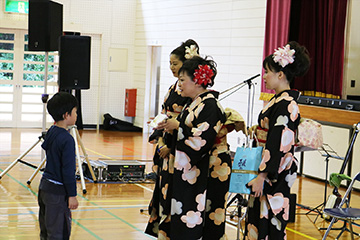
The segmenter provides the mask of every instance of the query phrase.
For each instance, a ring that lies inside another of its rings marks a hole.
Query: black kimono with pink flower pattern
[[[165,237],[170,237],[171,240],[198,239],[225,239],[225,201],[231,168],[230,157],[228,152],[223,152],[223,157],[221,158],[216,139],[226,120],[225,114],[217,99],[218,93],[211,91],[200,95],[191,104],[186,106],[178,118],[180,125],[178,130],[175,157],[174,169],[173,190],[171,204],[171,212],[170,231],[163,233]]]
[[[172,150],[169,156],[164,159],[159,156],[160,142],[156,147],[153,159],[153,171],[156,173],[157,177],[155,181],[155,185],[153,195],[148,208],[150,216],[149,222],[146,228],[145,232],[153,236],[157,236],[159,224],[162,217],[170,214],[170,207],[171,199],[169,199],[170,195],[162,191],[165,186],[171,190],[173,170],[168,168],[170,162],[174,162],[174,156],[176,140],[176,130],[172,133],[161,131],[163,130],[158,130],[157,134],[159,134],[163,139],[163,141],[168,148]],[[187,97],[182,97],[177,88],[178,80],[176,83],[170,86],[162,104],[162,113],[170,117],[176,118],[182,110],[185,105],[191,99]]]
[[[246,218],[245,236],[244,239],[262,239],[275,240],[286,239],[286,227],[289,216],[289,210],[290,188],[296,179],[297,161],[294,156],[295,134],[300,121],[300,115],[297,100],[299,96],[299,92],[294,90],[286,90],[274,96],[264,108],[259,116],[258,123],[261,128],[267,131],[266,143],[264,149],[261,163],[258,172],[267,172],[267,178],[264,183],[263,195],[256,198],[250,195],[248,206],[248,212]]]
[[[169,172],[173,172],[173,177],[170,185],[162,187],[161,191],[167,198],[171,200],[171,212],[167,215],[163,214],[159,223],[157,218],[150,219],[150,223],[158,223],[153,225],[153,230],[157,231],[158,239],[186,240],[201,239],[205,240],[214,239],[226,239],[225,232],[225,207],[226,197],[229,185],[229,180],[231,169],[231,161],[225,136],[228,130],[222,127],[226,120],[225,113],[217,100],[218,92],[210,91],[202,94],[189,104],[185,106],[183,110],[177,118],[180,124],[177,134],[176,148],[174,153],[175,157],[174,161],[165,161],[163,168],[167,168]]]

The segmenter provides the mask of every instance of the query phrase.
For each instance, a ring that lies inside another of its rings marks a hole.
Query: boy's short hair
[[[63,115],[68,112],[71,116],[72,109],[76,107],[77,109],[78,105],[78,102],[76,98],[72,95],[70,93],[64,92],[58,92],[48,101],[47,105],[47,109],[49,113],[56,122],[59,121],[64,120]]]

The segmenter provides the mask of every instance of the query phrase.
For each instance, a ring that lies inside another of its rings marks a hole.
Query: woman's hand
[[[165,145],[163,146],[159,148],[158,147],[159,156],[164,159],[164,158],[168,157],[168,156],[170,152],[170,148],[169,148]]]
[[[154,129],[160,130],[164,129],[167,121],[167,119],[164,120],[158,123],[157,127]]]
[[[265,179],[267,175],[267,173],[259,173],[259,175],[254,179],[249,182],[248,185],[252,187],[252,192],[254,192],[254,196],[257,197],[258,197],[262,196],[263,192],[263,188]]]
[[[179,123],[176,119],[172,118],[169,118],[164,120],[158,124],[157,129],[163,129],[167,132],[169,132],[175,129],[178,129],[179,125]]]

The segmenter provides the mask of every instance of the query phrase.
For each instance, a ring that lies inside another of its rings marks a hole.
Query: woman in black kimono
[[[176,139],[173,139],[173,131],[165,132],[161,130],[156,130],[152,140],[156,140],[157,144],[153,160],[154,161],[153,170],[157,176],[152,199],[149,205],[149,211],[150,217],[148,225],[145,232],[153,236],[157,236],[159,224],[162,216],[170,213],[170,204],[171,200],[166,197],[170,196],[163,191],[164,188],[171,188],[171,184],[173,171],[174,154],[171,154],[171,150],[174,146]],[[176,118],[181,111],[186,103],[190,98],[181,96],[178,84],[178,72],[186,59],[190,59],[191,57],[199,55],[199,46],[194,40],[189,39],[171,52],[170,57],[170,69],[177,80],[173,85],[171,85],[165,97],[164,102],[162,105],[162,114],[166,114],[170,118]],[[157,139],[153,138],[157,134]]]
[[[247,184],[252,190],[248,204],[248,209],[244,240],[260,239],[275,240],[286,239],[286,227],[289,215],[289,204],[290,188],[296,179],[297,161],[294,156],[295,133],[299,124],[300,116],[297,100],[300,95],[298,91],[290,89],[290,84],[295,77],[304,75],[307,71],[310,65],[310,60],[306,48],[300,45],[296,42],[290,42],[286,46],[275,51],[275,53],[266,57],[262,64],[265,71],[263,78],[267,89],[271,89],[275,90],[275,95],[264,108],[260,114],[258,120],[259,128],[257,131],[267,132],[266,141],[261,163],[258,170],[258,176]]]
[[[163,221],[159,233],[159,238],[175,240],[220,239],[226,239],[225,232],[225,202],[229,184],[229,178],[231,170],[231,162],[226,141],[222,141],[227,132],[220,132],[226,120],[226,114],[217,100],[218,92],[208,90],[207,88],[213,85],[216,74],[215,62],[198,57],[193,57],[192,59],[185,61],[179,72],[179,86],[182,96],[191,98],[191,102],[186,105],[177,119],[169,119],[159,124],[166,132],[177,128],[177,137],[174,166],[173,185],[171,193],[171,213]]]

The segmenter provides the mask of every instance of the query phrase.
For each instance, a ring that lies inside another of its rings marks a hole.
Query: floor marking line
[[[114,214],[100,206],[98,206],[95,202],[91,201],[83,196],[79,195],[77,195],[84,199],[88,202],[100,208],[98,209],[106,212],[115,218],[121,221],[136,230],[142,233],[151,239],[154,239],[135,226],[123,219]],[[102,239],[90,230],[73,218],[72,221],[86,231],[91,235],[97,239],[102,240]],[[33,190],[26,186],[16,179],[9,174],[5,174],[8,176],[16,182],[32,193],[34,195],[37,197],[37,193],[33,191]],[[286,229],[294,233],[307,238],[307,239],[316,240],[316,238],[314,238],[302,233],[295,230],[287,227]],[[105,155],[92,150],[87,148],[84,148],[87,150],[104,157],[109,159],[113,159]],[[153,190],[136,183],[135,185],[136,185],[148,191],[153,192]],[[227,224],[227,225],[233,228],[237,228],[228,223]],[[3,169],[0,168],[0,171],[3,172]],[[135,152],[134,150],[131,151]]]
[[[29,191],[34,195],[37,197],[38,197],[38,194],[28,187],[26,186],[16,179],[9,174],[7,173],[6,175],[10,177],[13,180]],[[102,239],[100,238],[95,234],[91,232],[91,231],[80,224],[77,223],[76,220],[72,219],[73,223],[74,222],[92,235],[97,237],[97,239]],[[32,213],[31,215],[37,215],[33,213]],[[0,168],[0,169],[2,172],[4,171]],[[36,217],[37,219],[37,216]]]
[[[105,140],[104,138],[103,140],[104,142],[117,146],[122,147],[124,149],[131,151],[135,153],[135,152],[139,153],[141,153],[133,149],[126,147],[124,147],[121,143],[121,145],[113,143],[113,142]]]
[[[113,159],[111,158],[110,157],[103,154],[97,152],[93,150],[89,149],[85,147],[86,150],[101,156],[108,159]]]
[[[317,239],[307,235],[295,230],[288,227],[286,227],[286,230],[290,231],[294,233],[307,238],[307,239],[316,240],[317,240]]]
[[[35,193],[31,188],[30,188],[26,186],[18,180],[10,175],[11,174],[6,173],[6,175],[16,182],[22,186],[37,197],[38,196],[36,191]],[[0,171],[3,172],[4,170],[0,168]]]
[[[80,195],[80,197],[88,201],[89,203],[99,207],[102,211],[104,211],[110,215],[126,224],[135,230],[141,233],[151,239],[153,239],[153,238],[146,234],[145,233],[143,230],[141,230],[132,224],[123,219],[112,213],[106,209],[103,208],[95,203],[91,201],[85,197]]]
[[[86,231],[91,235],[97,239],[102,240],[102,238],[101,238],[90,230],[83,225],[78,222],[77,220],[73,219],[72,220],[73,222],[82,228]]]
[[[153,190],[144,186],[141,185],[137,183],[134,185],[136,185],[148,191],[153,192]]]
[[[132,208],[148,206],[144,204],[145,205],[103,205],[102,208]],[[17,209],[19,210],[24,209],[32,209],[30,208],[38,209],[39,207],[37,204],[36,206],[20,207],[6,207],[0,208],[0,210]],[[98,206],[80,206],[77,208],[93,208]],[[8,215],[6,214],[0,214],[1,215]]]

